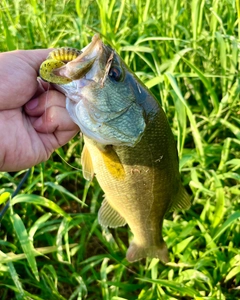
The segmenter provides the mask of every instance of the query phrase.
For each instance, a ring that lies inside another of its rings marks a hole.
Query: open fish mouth
[[[58,76],[72,80],[78,80],[84,77],[89,80],[93,80],[96,81],[96,76],[94,76],[95,71],[93,67],[94,62],[100,58],[98,57],[101,57],[103,51],[103,47],[104,47],[99,35],[98,34],[93,36],[93,38],[91,43],[80,51],[83,52],[76,58],[74,60],[70,61],[65,65],[61,67],[54,70],[53,69],[53,73],[57,76]]]
[[[103,59],[105,58],[104,52],[106,52],[107,47],[103,44],[98,33],[92,37],[92,42],[81,50],[78,50],[74,48],[65,47],[56,49],[49,53],[47,58],[40,67],[39,73],[41,78],[45,81],[58,85],[65,85],[70,83],[73,81],[83,78],[97,82],[99,82],[99,78],[97,70],[98,68],[102,69],[102,66],[107,62]],[[102,60],[101,64],[99,60]],[[94,67],[95,61],[96,63]]]

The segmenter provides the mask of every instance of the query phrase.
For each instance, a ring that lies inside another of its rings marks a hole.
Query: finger
[[[79,132],[79,128],[71,119],[68,113],[65,108],[57,106],[49,106],[43,115],[33,122],[33,126],[38,132],[43,144],[45,148],[48,153],[52,153],[56,149],[64,145],[70,140]]]
[[[44,82],[39,76],[37,79],[38,86],[36,91],[33,97],[33,99],[39,96],[46,91],[51,90],[49,89],[53,89],[49,83],[48,82]]]
[[[37,80],[39,84],[43,89],[44,91],[48,91],[49,90],[54,89],[54,88],[50,83],[43,80],[39,77],[38,76]]]
[[[38,72],[40,66],[42,62],[46,59],[48,55],[53,49],[38,49],[34,50],[17,50],[11,53],[13,53],[17,55],[17,56],[27,63],[32,67]]]
[[[48,91],[43,93],[36,98],[33,99],[28,102],[24,107],[25,111],[29,116],[36,117],[43,115],[44,113],[49,107],[54,106],[64,107],[65,109],[66,104],[66,100],[65,102],[66,97],[61,93],[55,90],[50,90]]]
[[[49,106],[45,111],[43,115],[42,115],[33,122],[33,126],[38,132],[45,133],[52,133],[56,134],[61,132],[65,132],[69,131],[74,133],[75,134],[79,131],[79,127],[73,122],[69,115],[67,111],[64,107],[56,106]]]
[[[41,64],[46,58],[51,49],[44,49],[40,50],[19,50],[2,53],[0,53],[0,78],[6,79],[0,81],[0,110],[18,108],[22,106],[30,99],[35,95],[39,87],[39,83],[37,81],[38,71]]]

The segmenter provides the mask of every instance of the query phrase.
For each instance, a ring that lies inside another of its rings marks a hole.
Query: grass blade
[[[192,130],[193,137],[196,145],[196,148],[202,161],[203,165],[205,165],[205,155],[203,146],[202,141],[202,139],[197,126],[194,115],[193,115],[186,102],[182,95],[182,94],[177,84],[176,80],[173,75],[167,72],[166,71],[165,75],[168,79],[172,87],[179,99],[185,107],[190,123]]]
[[[25,254],[28,261],[30,267],[34,275],[38,281],[40,280],[38,272],[37,265],[34,254],[33,255],[34,249],[33,244],[31,240],[30,240],[26,229],[24,225],[24,224],[18,214],[11,214],[12,224],[13,222],[14,229],[18,237],[18,239]]]
[[[218,177],[214,171],[212,171],[213,177],[215,182],[216,198],[216,203],[215,210],[213,215],[212,228],[214,229],[219,225],[222,220],[224,215],[225,197],[224,190],[222,186],[221,182]]]
[[[213,241],[214,241],[220,237],[226,229],[234,223],[234,221],[235,221],[240,218],[240,211],[236,211],[238,212],[233,213],[223,224],[218,230],[215,235],[214,234]]]
[[[155,280],[148,278],[139,278],[137,279],[144,282],[148,282],[157,284],[161,286],[170,288],[171,289],[176,292],[180,293],[181,295],[193,297],[200,296],[195,290],[189,287],[184,286],[184,284],[181,284],[174,281],[157,279]]]
[[[80,203],[81,204],[83,205],[81,206],[85,206],[87,205],[83,202],[77,197],[71,193],[65,188],[62,186],[52,182],[45,182],[45,185],[48,186],[49,186],[54,189],[58,191],[63,194],[67,195],[70,199],[71,198],[76,201]]]
[[[209,93],[211,98],[213,107],[212,114],[216,114],[218,112],[219,106],[219,102],[218,97],[213,87],[210,82],[201,70],[193,64],[193,63],[186,59],[182,57],[183,61],[194,71],[195,71],[198,76],[203,83],[205,87]]]
[[[24,195],[18,195],[12,199],[11,204],[12,206],[18,203],[29,203],[46,207],[50,209],[56,213],[59,214],[68,219],[71,220],[71,217],[61,209],[58,205],[51,201],[46,198],[40,196],[34,195],[26,195],[22,194]]]

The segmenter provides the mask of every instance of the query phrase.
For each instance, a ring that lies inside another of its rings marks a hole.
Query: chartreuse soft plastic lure
[[[39,74],[42,79],[48,82],[58,84],[66,84],[72,81],[72,79],[60,76],[55,74],[53,71],[63,66],[67,63],[75,59],[82,53],[81,51],[74,48],[66,47],[62,47],[64,48],[59,48],[54,50],[50,52],[47,58],[41,65],[39,70]]]

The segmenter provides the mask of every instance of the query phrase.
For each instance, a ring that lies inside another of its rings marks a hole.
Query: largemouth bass
[[[165,263],[169,261],[167,246],[162,237],[162,229],[165,213],[177,209],[186,209],[190,207],[189,197],[182,184],[180,179],[178,157],[176,146],[173,135],[164,112],[155,98],[144,85],[125,64],[116,52],[101,41],[99,35],[95,35],[89,45],[83,49],[79,55],[74,49],[54,50],[40,68],[40,75],[44,80],[54,83],[55,88],[65,94],[67,99],[66,107],[73,120],[79,127],[84,136],[85,143],[81,158],[84,177],[89,181],[95,175],[105,194],[98,216],[99,223],[104,227],[119,227],[128,224],[134,236],[131,242],[126,255],[128,261],[133,262],[146,257],[158,258]],[[64,59],[59,51],[75,53],[73,59]]]

